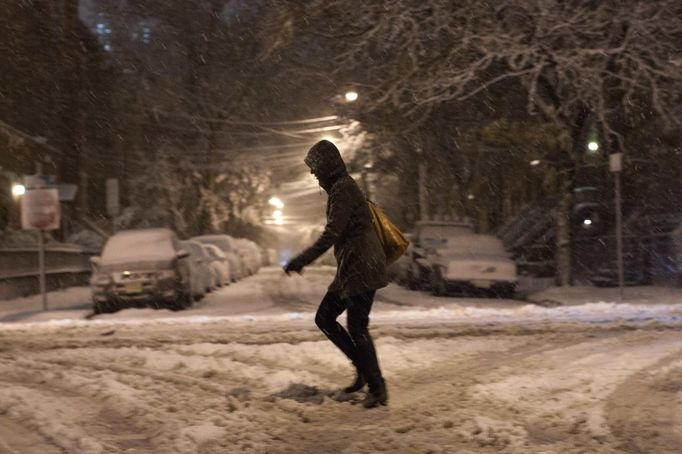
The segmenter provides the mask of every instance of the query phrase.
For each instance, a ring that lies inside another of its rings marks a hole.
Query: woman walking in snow
[[[348,172],[339,151],[333,143],[323,140],[314,145],[308,152],[304,161],[328,195],[326,214],[327,222],[323,234],[313,245],[290,261],[285,268],[285,273],[295,272],[300,273],[304,267],[311,263],[333,246],[337,265],[337,272],[335,278],[321,302],[316,314],[315,322],[324,333],[352,362],[356,369],[356,378],[353,384],[344,389],[345,393],[360,391],[367,383],[369,391],[363,402],[365,409],[387,404],[387,388],[381,373],[373,341],[368,331],[369,317],[376,289],[387,286],[386,257],[372,223],[372,218],[365,196]],[[343,310],[347,311],[348,331],[336,321]]]

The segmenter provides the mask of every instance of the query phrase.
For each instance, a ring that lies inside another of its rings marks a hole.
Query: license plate
[[[135,283],[129,283],[125,284],[125,289],[126,293],[133,294],[138,293],[142,293],[143,290],[142,283],[137,282]]]
[[[473,280],[471,281],[472,285],[473,285],[478,288],[490,288],[492,284],[491,281],[485,280]]]

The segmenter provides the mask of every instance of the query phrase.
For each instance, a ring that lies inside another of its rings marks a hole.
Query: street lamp
[[[274,224],[277,225],[282,225],[283,223],[283,212],[280,210],[275,210],[273,213]]]
[[[16,184],[12,185],[12,192],[13,196],[17,198],[20,197],[25,194],[26,190],[24,185],[20,184]]]
[[[284,203],[277,197],[271,197],[269,200],[269,204],[275,207],[280,210],[284,207]]]
[[[541,162],[540,160],[536,159],[531,161],[530,160],[530,165],[533,166],[538,166]]]
[[[588,144],[588,149],[593,152],[594,152],[598,151],[599,147],[599,144],[595,141],[590,141]]]
[[[349,91],[345,93],[345,98],[347,102],[353,102],[357,100],[359,95],[358,94],[357,92],[353,91]]]

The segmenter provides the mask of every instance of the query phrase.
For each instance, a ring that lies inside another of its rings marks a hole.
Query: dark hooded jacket
[[[372,217],[365,197],[355,181],[348,173],[344,162],[338,150],[331,142],[321,141],[311,148],[304,161],[313,171],[328,195],[326,214],[327,222],[323,234],[313,245],[294,259],[305,266],[319,257],[333,245],[337,265],[337,273],[328,290],[344,298],[381,288],[387,286],[386,257],[372,223]]]

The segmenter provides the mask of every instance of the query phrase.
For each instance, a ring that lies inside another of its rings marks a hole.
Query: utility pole
[[[423,150],[418,147],[417,152],[419,161],[418,168],[418,178],[419,200],[419,214],[420,212],[419,221],[425,221],[429,220],[428,209],[428,190],[427,183],[428,173]]]
[[[609,164],[610,170],[614,175],[614,179],[616,222],[616,238],[617,256],[618,278],[620,296],[620,300],[624,301],[624,282],[623,259],[622,223],[622,213],[621,202],[622,198],[621,189],[621,176],[623,164],[622,159],[623,153],[614,153],[609,155]]]

